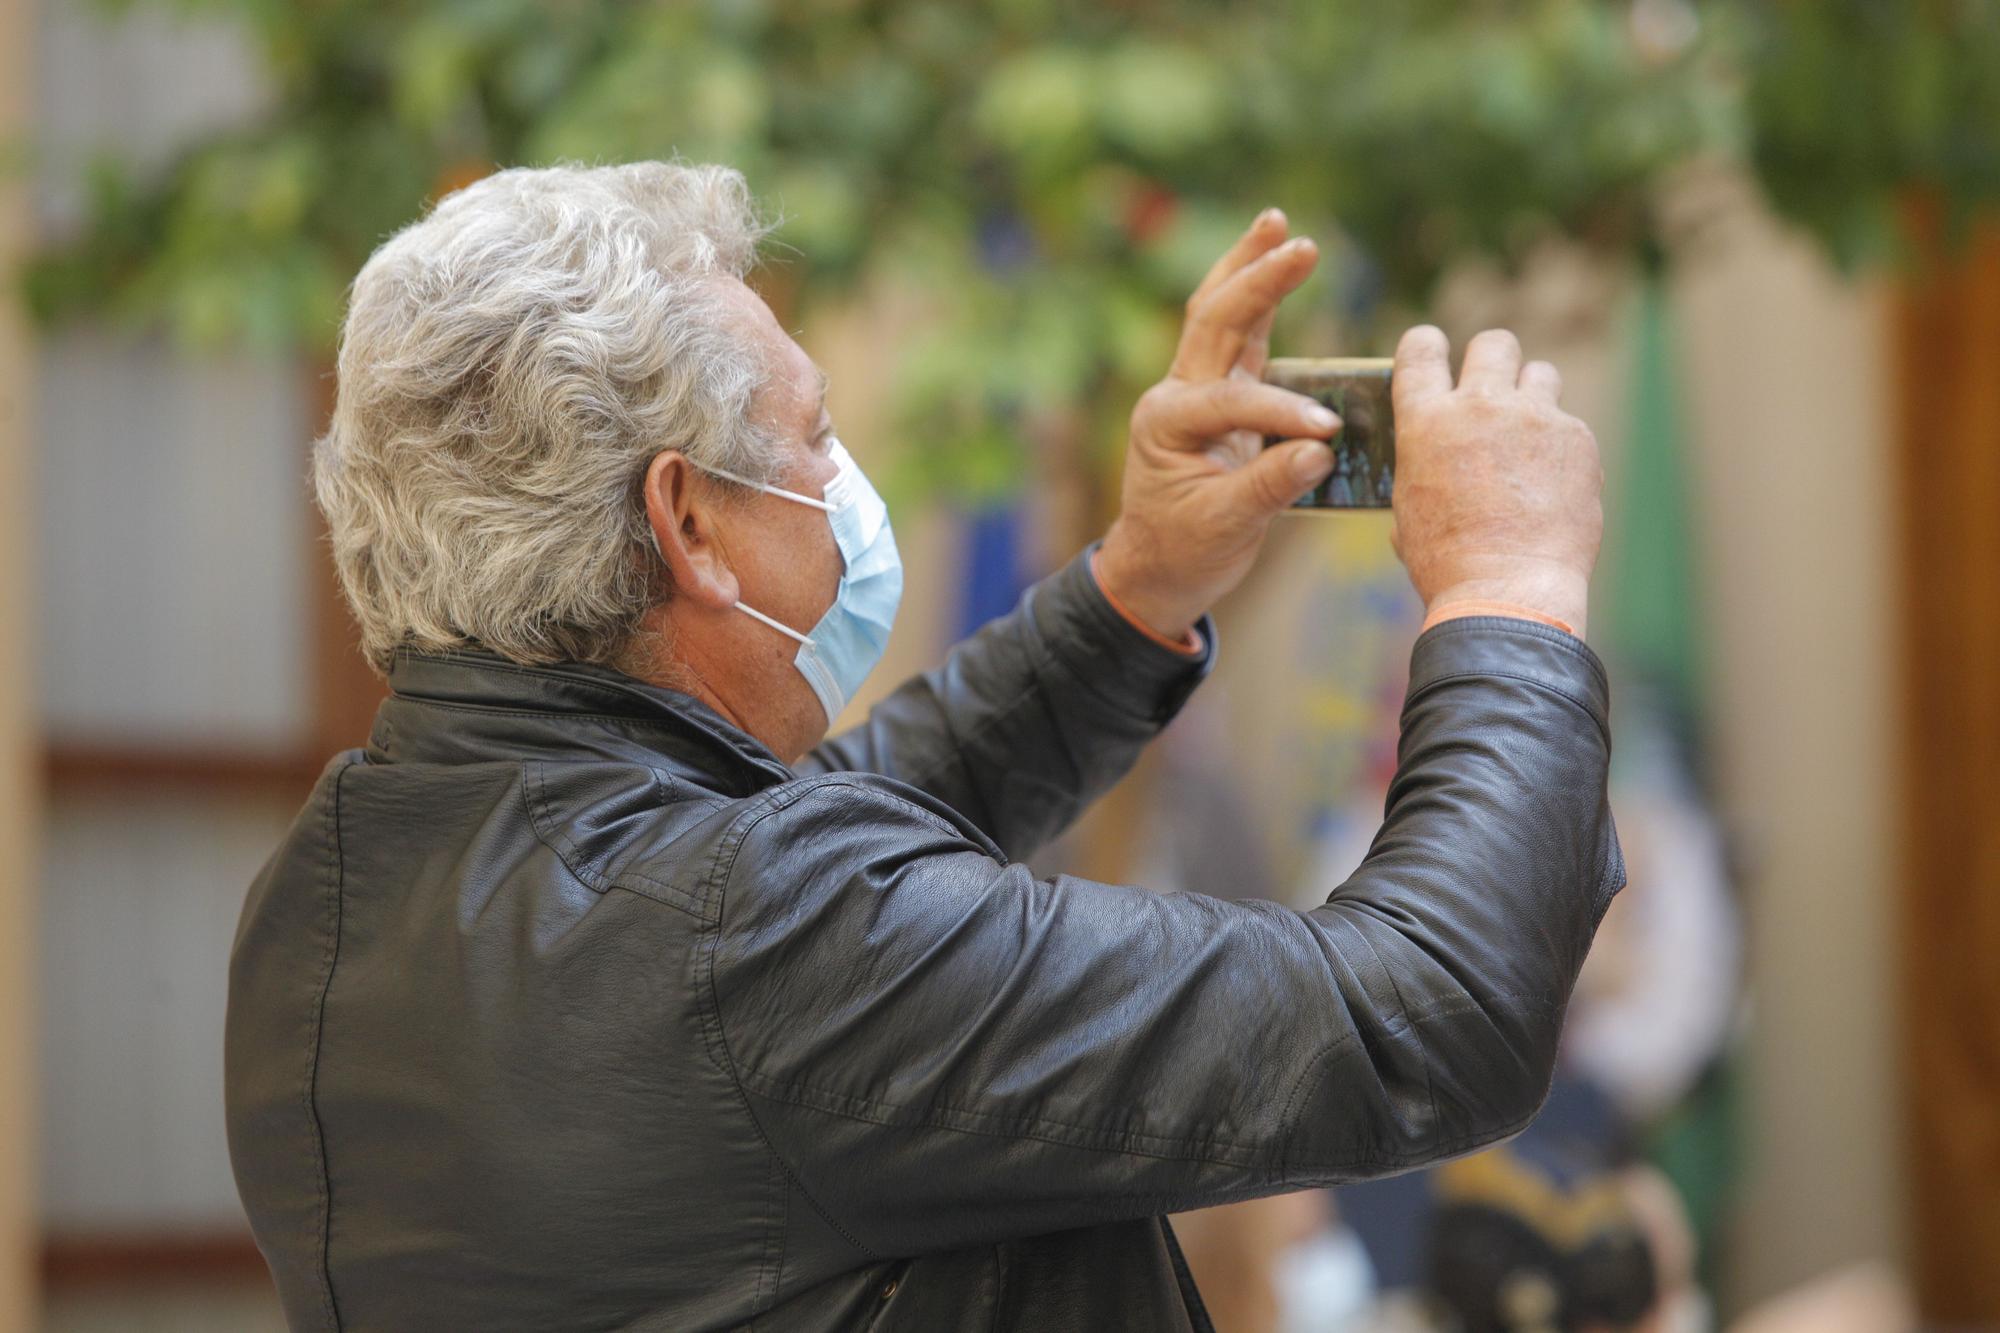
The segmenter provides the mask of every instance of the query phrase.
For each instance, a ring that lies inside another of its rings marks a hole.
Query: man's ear
[[[718,611],[736,605],[740,591],[717,527],[717,490],[677,451],[663,451],[651,459],[642,485],[649,525],[672,580],[675,596]]]

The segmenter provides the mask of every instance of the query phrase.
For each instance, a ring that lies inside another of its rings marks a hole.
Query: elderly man
[[[1579,636],[1601,526],[1596,443],[1558,404],[1558,376],[1497,331],[1472,340],[1455,386],[1439,332],[1413,329],[1398,351],[1397,545],[1431,620],[1412,657],[1399,770],[1372,853],[1350,881],[1313,911],[1032,874],[1019,863],[1115,781],[1203,678],[1216,649],[1206,610],[1247,574],[1274,515],[1328,473],[1335,420],[1310,400],[1259,382],[1272,311],[1317,259],[1275,209],[1258,218],[1194,293],[1173,367],[1133,411],[1121,513],[1104,538],[842,736],[821,740],[883,648],[903,578],[885,507],[835,435],[816,367],[744,282],[761,229],[731,169],[656,164],[505,172],[458,192],[379,249],[356,280],[343,334],[336,413],[315,457],[316,488],[366,653],[392,685],[366,746],[337,756],[248,896],[233,955],[227,1037],[228,1131],[241,1196],[296,1328],[1205,1329],[1209,1324],[1164,1214],[1405,1169],[1518,1131],[1545,1095],[1569,989],[1622,868],[1606,807],[1606,679]]]

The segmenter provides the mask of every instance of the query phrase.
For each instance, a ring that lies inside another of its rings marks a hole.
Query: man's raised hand
[[[1308,237],[1287,238],[1288,225],[1282,212],[1271,208],[1216,262],[1189,301],[1181,337],[1169,375],[1142,395],[1132,415],[1119,516],[1104,540],[1097,569],[1107,591],[1164,638],[1179,638],[1215,601],[1238,584],[1253,565],[1271,519],[1331,472],[1334,456],[1324,440],[1340,426],[1337,416],[1305,395],[1262,383],[1273,317],[1279,302],[1309,276],[1317,261],[1317,248]],[[1284,445],[1263,449],[1265,435],[1288,437]]]
[[[1589,426],[1560,409],[1561,378],[1547,361],[1523,362],[1520,344],[1511,332],[1490,329],[1470,340],[1456,387],[1451,380],[1448,339],[1435,327],[1420,326],[1405,333],[1398,348],[1393,383],[1397,443],[1394,490],[1395,546],[1418,592],[1431,611],[1473,601],[1508,603],[1563,622],[1584,634],[1588,585],[1602,536],[1602,471],[1597,444]]]

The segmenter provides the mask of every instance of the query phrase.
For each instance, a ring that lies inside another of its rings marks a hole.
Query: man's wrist
[[[1194,626],[1201,613],[1177,604],[1177,600],[1155,589],[1137,573],[1116,525],[1092,554],[1089,567],[1101,593],[1119,614],[1154,642],[1179,652],[1198,654],[1202,648],[1201,638]]]
[[[1453,618],[1480,615],[1509,616],[1547,624],[1580,638],[1585,636],[1588,605],[1588,581],[1579,575],[1542,574],[1518,579],[1501,578],[1463,581],[1434,595],[1428,603],[1424,629]]]

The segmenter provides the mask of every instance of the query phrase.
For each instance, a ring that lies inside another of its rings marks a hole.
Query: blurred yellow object
[[[1568,1191],[1546,1173],[1533,1170],[1504,1146],[1450,1162],[1437,1170],[1434,1188],[1441,1202],[1485,1205],[1517,1217],[1560,1249],[1575,1249],[1599,1232],[1632,1222],[1632,1216],[1619,1179],[1612,1174],[1590,1178]]]

